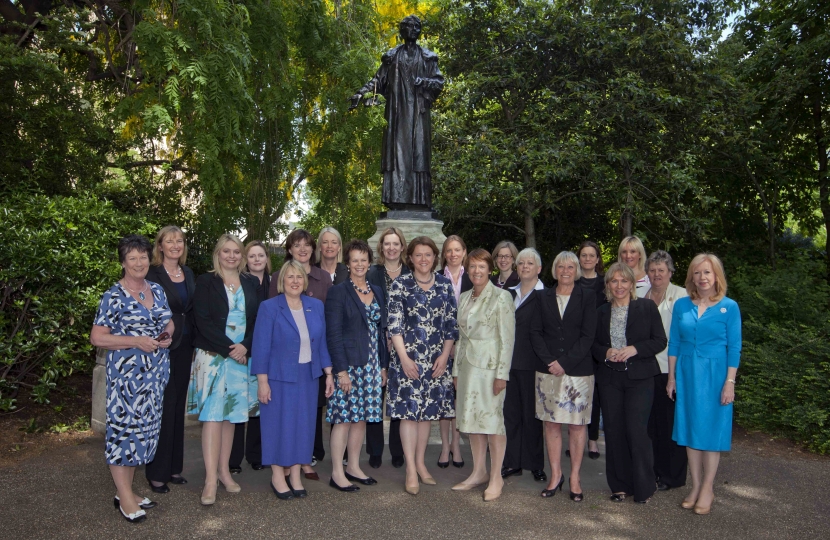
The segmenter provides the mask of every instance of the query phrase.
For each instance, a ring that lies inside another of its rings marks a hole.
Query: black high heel
[[[582,502],[584,499],[584,494],[582,493],[575,493],[570,490],[570,482],[569,485],[569,496],[572,501],[577,502]]]
[[[152,481],[148,479],[148,484],[151,489],[153,492],[162,494],[167,493],[171,490],[170,489],[167,485],[167,483],[163,483],[161,486],[158,486],[154,485]]]
[[[440,457],[438,462],[437,460],[437,466],[440,468],[444,469],[449,467],[449,460],[447,461],[440,461]],[[450,459],[452,456],[452,452],[450,452]]]
[[[450,452],[450,458],[452,461],[453,466],[457,467],[455,468],[463,468],[465,463],[463,459],[462,460],[458,462],[453,459],[454,456],[452,452]]]
[[[561,492],[564,481],[564,474],[563,474],[558,484],[554,488],[550,489],[546,489],[541,492],[541,497],[545,498],[549,498],[554,496],[558,488]]]

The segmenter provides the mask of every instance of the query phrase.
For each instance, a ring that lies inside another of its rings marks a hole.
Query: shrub
[[[48,394],[59,379],[75,371],[88,369],[94,362],[94,353],[88,339],[95,311],[103,291],[118,279],[120,272],[116,250],[118,240],[127,233],[152,234],[156,228],[137,217],[125,215],[114,210],[110,204],[84,194],[74,197],[48,197],[42,194],[16,193],[5,198],[0,204],[3,226],[0,230],[0,336],[0,410],[13,408],[15,398],[20,386],[31,387],[33,398],[39,402],[48,402]]]
[[[800,251],[779,262],[776,270],[755,266],[738,267],[730,277],[730,295],[740,304],[743,320],[743,352],[736,394],[736,421],[745,427],[785,436],[806,445],[808,449],[822,454],[830,452],[830,289],[824,278],[823,262]]]

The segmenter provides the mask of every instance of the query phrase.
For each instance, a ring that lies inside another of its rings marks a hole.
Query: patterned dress
[[[382,380],[378,349],[380,313],[380,307],[377,302],[373,300],[370,305],[365,306],[368,318],[370,330],[370,336],[369,359],[367,365],[358,367],[348,366],[348,372],[352,385],[351,391],[346,395],[335,379],[335,393],[329,398],[326,418],[326,422],[335,424],[359,422],[363,421],[372,422],[382,422]]]
[[[432,373],[435,359],[442,353],[444,340],[458,340],[456,300],[450,280],[439,274],[435,274],[435,282],[427,292],[420,288],[413,274],[399,276],[393,283],[388,304],[388,328],[391,336],[402,336],[408,356],[417,364],[419,376],[416,380],[406,377],[394,347],[390,352],[390,362],[388,374],[387,414],[392,418],[415,421],[431,421],[454,416],[454,392],[450,365],[441,377],[433,378]]]
[[[136,466],[152,461],[156,452],[161,421],[163,401],[163,393],[169,379],[169,353],[167,349],[160,348],[150,354],[136,348],[107,351],[106,374],[107,393],[106,404],[106,458],[109,465]],[[153,307],[148,309],[136,299],[129,295],[118,282],[103,294],[93,325],[109,328],[113,336],[139,336],[156,337],[162,333],[172,317],[164,291],[158,284],[148,282],[154,299]]]
[[[249,416],[257,416],[259,412],[256,378],[250,375],[250,360],[245,366],[230,357],[224,357],[217,353],[196,348],[187,400],[187,414],[198,415],[199,421],[242,423],[247,422]],[[226,335],[234,343],[240,343],[244,338],[246,330],[245,296],[241,286],[235,293],[227,290],[229,309],[226,326]]]

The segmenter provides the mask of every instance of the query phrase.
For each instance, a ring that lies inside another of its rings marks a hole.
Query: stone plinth
[[[104,434],[106,429],[106,357],[107,351],[102,348],[96,348],[96,364],[93,371],[92,406],[90,425],[94,433],[99,434]]]
[[[391,226],[400,229],[403,233],[407,242],[419,236],[426,236],[432,239],[437,246],[440,253],[446,237],[443,233],[442,229],[444,225],[442,221],[427,216],[432,213],[423,212],[425,219],[413,219],[404,212],[390,212],[385,214],[393,214],[393,216],[383,215],[376,222],[376,232],[368,241],[371,248],[375,250],[382,232]]]

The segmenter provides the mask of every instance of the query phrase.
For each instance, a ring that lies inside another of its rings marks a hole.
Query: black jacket
[[[346,371],[348,367],[364,366],[368,363],[370,344],[369,325],[365,306],[350,282],[333,286],[329,291],[325,305],[326,335],[327,344],[334,372]],[[371,288],[380,307],[381,317],[379,325],[378,354],[381,368],[387,368],[389,363],[385,333],[387,325],[387,308],[379,287],[370,283]]]
[[[333,281],[333,285],[337,285],[347,280],[349,276],[349,271],[345,264],[341,263],[336,263],[335,275]],[[322,269],[321,264],[317,262],[314,266]]]
[[[540,293],[544,292],[544,290],[533,290],[515,312],[515,339],[511,366],[511,370],[534,371],[539,367],[540,361],[533,348],[530,333],[531,322],[537,313],[537,304]],[[515,300],[516,291],[512,289],[507,289]]]
[[[649,378],[660,374],[660,369],[655,355],[667,347],[667,341],[660,314],[656,305],[653,301],[640,298],[630,301],[626,326],[626,342],[637,349],[638,354],[628,360],[627,378],[637,380]],[[596,369],[598,378],[606,375],[612,371],[604,365],[607,351],[611,346],[610,330],[611,310],[611,304],[605,304],[597,310],[598,318],[596,335],[592,350],[593,357],[599,364]]]
[[[590,279],[584,278],[584,277],[577,280],[576,285],[593,290],[596,295],[596,306],[598,308],[607,303],[607,299],[605,293],[605,281],[603,275],[597,275],[597,277]]]
[[[197,332],[192,345],[203,350],[217,353],[224,357],[229,356],[230,346],[234,343],[225,334],[229,307],[226,290],[222,278],[217,274],[211,273],[202,274],[196,281],[193,304],[193,316]],[[240,282],[245,296],[246,312],[246,330],[242,343],[246,348],[250,357],[253,333],[260,301],[257,291],[259,280],[255,277],[248,274],[240,274]]]
[[[501,289],[508,290],[512,287],[517,286],[520,282],[520,278],[517,272],[514,270],[510,276],[504,284],[500,288],[499,283],[499,274],[494,275],[490,276],[490,280],[496,287]]]
[[[380,288],[384,303],[385,307],[388,303],[388,296],[386,288],[386,282],[387,270],[383,264],[372,265],[367,273],[367,282]],[[400,276],[408,275],[412,272],[405,264],[401,263],[401,267]]]
[[[169,307],[173,314],[174,330],[170,350],[174,350],[181,344],[186,327],[188,330],[188,341],[184,345],[190,345],[194,332],[192,313],[195,285],[196,281],[192,270],[186,266],[182,266],[182,271],[184,275],[188,296],[186,306],[182,301],[175,284],[170,279],[162,265],[150,266],[146,277],[147,281],[159,284],[163,289],[166,295]]]
[[[595,374],[590,350],[596,334],[596,298],[592,290],[575,285],[564,313],[564,317],[560,317],[555,288],[537,291],[538,297],[534,316],[531,320],[531,340],[533,348],[540,361],[535,369],[539,372],[548,373],[548,365],[557,360],[568,376],[587,376]]]

